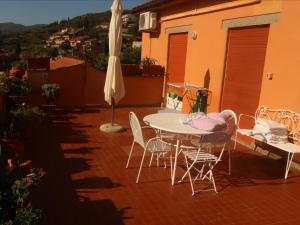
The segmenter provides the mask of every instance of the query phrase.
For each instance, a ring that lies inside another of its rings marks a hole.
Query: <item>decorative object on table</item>
[[[112,117],[110,123],[102,124],[99,129],[104,132],[118,132],[124,129],[121,125],[115,123],[115,106],[125,95],[124,81],[123,80],[121,66],[120,61],[120,57],[119,57],[121,49],[122,43],[122,17],[121,19],[123,9],[121,5],[120,0],[114,0],[111,9],[112,14],[110,23],[109,34],[109,58],[106,77],[105,85],[104,87],[105,101],[109,103],[112,107]]]
[[[181,123],[186,124],[187,124],[192,121],[203,117],[207,117],[206,116],[203,112],[194,112],[196,113],[191,113],[186,116],[182,117],[180,120]]]
[[[60,86],[58,84],[54,83],[47,83],[42,85],[42,96],[46,98],[48,106],[52,103],[53,103],[58,100],[58,99],[60,95]]]

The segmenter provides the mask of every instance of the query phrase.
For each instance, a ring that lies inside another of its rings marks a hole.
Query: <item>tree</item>
[[[2,46],[4,37],[3,36],[2,32],[0,30],[0,48]]]
[[[54,59],[58,57],[59,53],[57,48],[51,48],[50,47],[48,56],[52,59]]]
[[[89,30],[90,24],[89,26],[89,21],[87,17],[85,17],[84,22],[84,24],[83,25],[85,30]]]
[[[65,51],[67,51],[72,48],[73,47],[71,47],[69,42],[64,42],[64,43],[60,45],[60,48]]]
[[[19,42],[17,43],[16,43],[15,47],[14,52],[17,58],[19,58],[19,56],[21,52],[21,46]]]

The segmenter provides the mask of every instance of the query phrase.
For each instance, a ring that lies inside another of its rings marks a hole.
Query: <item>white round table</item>
[[[198,135],[203,135],[211,133],[211,132],[201,130],[193,128],[190,125],[181,123],[181,119],[186,116],[188,115],[186,114],[172,113],[158,113],[154,114],[151,114],[144,117],[143,121],[148,125],[156,129],[177,134]]]
[[[157,129],[161,131],[172,132],[170,133],[178,134],[177,136],[176,149],[174,161],[174,165],[172,177],[172,185],[174,185],[175,181],[176,168],[177,164],[177,160],[179,152],[180,136],[181,135],[206,135],[212,133],[208,131],[205,131],[193,128],[187,124],[183,124],[180,120],[184,117],[188,115],[186,114],[170,113],[157,113],[155,114],[151,114],[144,117],[143,121],[148,125],[153,128]]]

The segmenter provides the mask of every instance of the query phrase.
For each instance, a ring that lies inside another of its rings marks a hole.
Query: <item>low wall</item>
[[[62,107],[83,107],[92,105],[103,106],[108,106],[104,99],[104,87],[106,75],[106,72],[98,70],[87,64],[81,64],[74,66],[47,71],[27,71],[28,77],[33,86],[32,101],[38,104],[46,104],[46,100],[41,97],[41,86],[45,83],[58,83],[61,87],[61,95],[59,99],[56,103],[57,106]],[[120,101],[119,106],[160,106],[163,86],[163,76],[140,76],[132,74],[124,76],[125,93],[125,97]]]
[[[125,88],[125,97],[120,101],[118,105],[123,106],[159,106],[161,102],[162,91],[163,85],[163,77],[151,76],[126,75],[123,77]],[[87,76],[87,81],[85,87],[85,99],[87,105],[91,104],[104,106],[108,105],[104,99],[104,87],[106,75],[106,72],[103,72],[88,65],[86,66]]]

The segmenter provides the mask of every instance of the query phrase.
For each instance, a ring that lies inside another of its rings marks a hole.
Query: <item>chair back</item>
[[[237,117],[234,111],[227,109],[221,112],[224,116],[225,114],[227,124],[227,128],[224,132],[229,135],[230,135],[230,137],[235,133],[237,126]]]
[[[139,121],[135,113],[134,112],[130,112],[129,115],[129,119],[132,132],[134,140],[134,142],[138,143],[140,145],[144,148],[145,148],[144,138],[142,133],[142,129]]]

